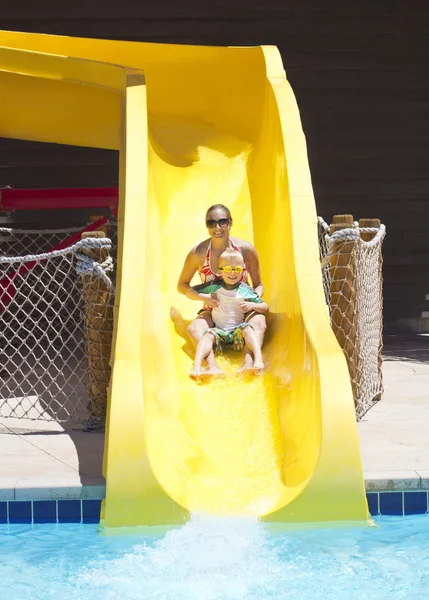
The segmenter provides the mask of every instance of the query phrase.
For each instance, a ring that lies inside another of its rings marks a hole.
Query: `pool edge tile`
[[[4,501],[0,501],[0,524],[7,524],[8,522],[8,502]]]
[[[368,509],[372,517],[378,516],[379,514],[379,496],[378,492],[366,492],[366,496],[368,504]]]
[[[428,511],[428,492],[424,490],[414,492],[404,493],[404,515],[411,515],[426,514]]]
[[[32,502],[33,510],[33,524],[52,523],[57,523],[57,502],[54,500],[37,500]]]
[[[65,500],[82,500],[86,499],[95,500],[104,499],[105,495],[105,485],[104,478],[83,478],[83,482],[71,482],[68,480],[44,480],[39,478],[35,479],[21,479],[16,482],[13,499],[23,501],[33,501],[50,500],[54,501]]]
[[[10,501],[8,504],[8,518],[9,524],[32,524],[33,520],[32,501]]]
[[[100,523],[101,508],[101,504],[102,500],[96,499],[94,500],[91,499],[87,500],[82,500],[82,522],[85,524],[96,523]]]
[[[71,500],[58,500],[58,523],[82,523],[82,504],[81,500],[73,499]]]
[[[400,491],[385,491],[380,493],[379,497],[380,499],[380,515],[403,516],[404,512],[404,492]]]

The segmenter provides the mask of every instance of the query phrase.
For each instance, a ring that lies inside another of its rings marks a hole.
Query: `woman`
[[[217,204],[210,207],[206,214],[206,225],[210,237],[193,248],[187,256],[179,279],[177,288],[179,292],[194,300],[199,300],[201,296],[190,284],[195,272],[199,273],[202,284],[214,280],[217,276],[220,255],[228,248],[239,251],[244,259],[245,267],[240,281],[247,282],[249,274],[253,286],[258,295],[262,297],[264,289],[261,279],[258,255],[253,245],[243,240],[230,237],[230,231],[233,221],[230,210],[222,204]],[[204,308],[192,322],[187,330],[195,347],[206,330],[214,326],[210,313],[211,309],[217,306],[218,301],[208,294],[204,299],[205,304]],[[266,328],[266,320],[264,315],[250,311],[246,316],[246,321],[253,327],[262,347],[263,339]],[[207,374],[215,376],[223,374],[212,351],[206,358],[207,368]],[[246,346],[241,372],[253,368],[253,358]]]

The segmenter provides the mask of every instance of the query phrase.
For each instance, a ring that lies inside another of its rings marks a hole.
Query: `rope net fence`
[[[85,228],[86,224],[77,227],[50,229],[24,229],[0,227],[0,256],[24,257],[24,256],[49,252],[64,242],[73,235],[78,234]],[[110,217],[103,229],[106,235],[111,241],[112,244],[111,255],[116,264],[117,242],[117,222],[115,218]]]
[[[347,360],[358,420],[380,399],[383,392],[382,361],[383,296],[382,289],[382,246],[386,228],[376,219],[363,219],[354,223],[352,215],[336,215],[330,227],[320,216],[318,220],[319,236],[319,246],[324,292],[330,316],[332,328]]]
[[[39,230],[0,228],[0,382],[0,418],[10,418],[51,421],[67,424],[81,424],[88,430],[104,427],[110,370],[109,364],[113,326],[114,283],[114,265],[117,249],[117,229],[115,220],[110,220],[104,232],[83,233],[83,239],[69,247],[51,250],[80,232],[83,228]],[[324,290],[333,330],[347,358],[358,420],[380,398],[383,391],[381,354],[382,344],[382,245],[385,234],[384,225],[368,226],[369,221],[354,222],[351,215],[336,215],[331,226],[318,218],[320,259]]]
[[[107,388],[110,377],[109,363],[113,325],[114,277],[112,254],[116,252],[116,227],[113,221],[109,226],[110,239],[102,232],[87,233],[85,238],[66,248],[51,250],[83,229],[36,230],[0,228],[0,325],[2,333],[0,337],[0,417],[35,420],[53,421],[70,424],[81,424],[90,430],[103,427],[106,411]]]

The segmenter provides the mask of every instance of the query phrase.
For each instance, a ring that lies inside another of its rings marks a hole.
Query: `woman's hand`
[[[265,302],[261,302],[259,303],[247,301],[244,301],[239,304],[240,311],[241,310],[246,314],[252,311],[257,312],[255,313],[267,314],[268,312],[268,307],[266,303]]]
[[[255,303],[247,301],[244,301],[239,304],[240,311],[241,310],[245,313],[247,313],[253,310],[255,310]]]
[[[208,306],[213,309],[218,307],[219,303],[216,293],[212,293],[214,294],[199,294],[200,299],[203,301],[206,306]]]

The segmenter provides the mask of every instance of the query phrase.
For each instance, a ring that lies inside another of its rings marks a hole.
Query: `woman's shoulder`
[[[237,246],[242,253],[252,253],[256,252],[256,250],[254,246],[249,242],[245,240],[238,238],[235,237],[231,237],[231,241]]]
[[[206,239],[195,246],[191,249],[190,253],[191,255],[198,256],[205,255],[208,249],[209,244],[210,240]]]

